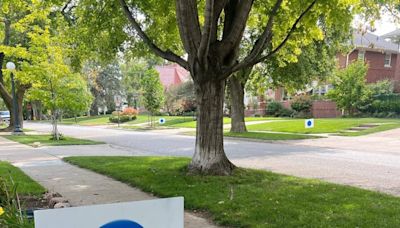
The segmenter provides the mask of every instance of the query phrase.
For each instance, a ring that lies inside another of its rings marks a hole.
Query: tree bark
[[[196,97],[198,105],[197,123],[196,132],[197,133],[195,151],[192,161],[189,166],[189,173],[196,173],[218,175],[230,175],[235,167],[227,158],[224,151],[223,138],[223,106],[224,102],[225,80],[222,81],[208,80],[209,81],[196,83]]]
[[[245,115],[244,94],[244,86],[245,84],[236,76],[232,76],[229,80],[230,85],[229,87],[230,91],[231,107],[231,128],[230,132],[239,133],[247,132],[247,130],[245,122]]]
[[[24,87],[20,87],[16,92],[18,108],[17,110],[18,114],[19,121],[20,123],[20,127],[23,128],[23,111],[22,113],[23,107],[23,100],[26,90],[26,88]],[[8,127],[4,129],[1,130],[3,131],[12,131],[14,128],[14,118],[13,107],[12,98],[10,101],[7,99],[3,99],[6,106],[10,112],[10,122]],[[8,92],[4,90],[3,92],[6,94],[8,94]]]

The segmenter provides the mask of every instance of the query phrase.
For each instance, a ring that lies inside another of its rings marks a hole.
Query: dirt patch
[[[44,195],[42,197],[32,196],[20,196],[20,200],[22,209],[26,210],[29,209],[45,209],[49,208],[48,202],[47,201]]]

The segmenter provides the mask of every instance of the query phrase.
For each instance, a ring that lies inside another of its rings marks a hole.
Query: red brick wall
[[[313,117],[316,118],[332,118],[339,117],[341,116],[341,112],[337,109],[337,106],[335,102],[329,101],[314,101],[313,104],[311,112]]]
[[[311,108],[311,113],[314,118],[332,118],[339,117],[341,116],[341,112],[337,109],[336,103],[331,101],[313,101],[312,110]],[[283,101],[285,102],[281,102],[283,106],[284,107],[290,109],[290,101]]]
[[[365,60],[369,65],[369,67],[366,78],[368,83],[373,83],[382,80],[386,79],[394,81],[398,78],[400,79],[400,68],[399,64],[397,60],[397,54],[392,54],[391,67],[385,67],[384,64],[385,53],[380,52],[376,52],[366,51],[365,54]],[[350,63],[358,59],[358,50],[354,50],[349,56],[349,63]],[[345,67],[346,56],[341,56],[339,60],[340,67]]]

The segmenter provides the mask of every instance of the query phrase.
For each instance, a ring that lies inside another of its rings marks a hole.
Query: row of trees
[[[64,109],[73,112],[81,112],[91,101],[91,97],[86,88],[86,83],[77,70],[73,68],[71,64],[72,58],[73,43],[65,30],[67,26],[59,9],[55,2],[45,1],[11,1],[5,0],[0,3],[0,36],[2,39],[0,46],[0,95],[9,110],[13,109],[12,97],[10,91],[10,72],[3,68],[6,62],[11,61],[15,62],[17,66],[16,72],[13,72],[16,78],[16,97],[19,111],[17,117],[12,114],[9,129],[13,128],[14,118],[19,118],[21,124],[23,117],[22,113],[24,98],[34,101],[39,100],[50,111],[54,125],[54,129],[53,133],[55,138],[59,139],[59,134],[57,128],[57,121],[60,110]]]

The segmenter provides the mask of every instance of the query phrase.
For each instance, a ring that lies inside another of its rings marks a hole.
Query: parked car
[[[10,120],[10,112],[8,111],[0,111],[0,123],[9,122]]]

